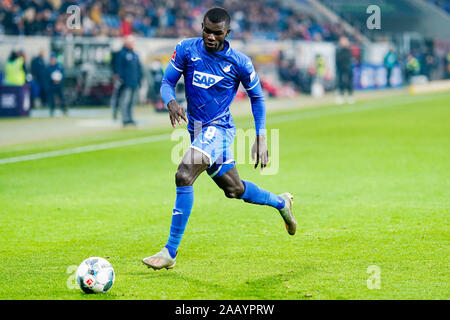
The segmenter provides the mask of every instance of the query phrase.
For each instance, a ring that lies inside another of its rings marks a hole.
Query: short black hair
[[[224,8],[220,7],[215,7],[210,9],[205,13],[205,15],[203,20],[204,22],[206,18],[213,23],[216,23],[225,22],[226,26],[230,25],[231,18],[229,14]]]

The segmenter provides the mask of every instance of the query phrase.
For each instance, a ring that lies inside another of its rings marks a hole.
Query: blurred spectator
[[[342,104],[344,101],[344,95],[346,91],[348,95],[348,103],[354,103],[353,94],[353,83],[352,60],[352,54],[349,41],[347,37],[343,36],[339,40],[339,46],[336,52],[336,73],[337,79],[338,95],[335,101],[339,104]]]
[[[406,64],[406,80],[408,83],[410,82],[412,77],[419,74],[420,70],[420,64],[418,59],[410,53],[410,54],[407,55]]]
[[[13,4],[6,2],[2,4],[3,8],[2,9],[2,14],[0,15],[1,21],[0,21],[3,26],[4,33],[8,35],[20,35],[20,28],[19,30],[20,23],[20,13],[21,9],[20,9],[19,5],[12,3]]]
[[[124,47],[124,52],[118,56],[117,63],[118,68],[117,71],[120,79],[124,86],[119,99],[121,108],[122,118],[122,122],[124,126],[131,125],[136,125],[133,115],[134,106],[138,97],[138,93],[142,78],[142,72],[140,60],[138,54],[134,51],[135,39],[133,35],[130,35],[125,38]]]
[[[95,2],[92,7],[90,11],[89,18],[97,25],[101,25],[102,23],[102,6],[101,2]]]
[[[287,60],[282,57],[281,56],[278,65],[278,73],[279,77],[282,82],[290,85],[295,91],[300,92],[310,92],[310,85],[304,80],[306,80],[300,69],[296,66],[295,61],[291,60]]]
[[[121,22],[120,27],[121,32],[121,36],[125,36],[124,37],[131,35],[133,30],[132,27],[134,26],[132,25],[133,17],[129,14],[127,14]]]
[[[5,66],[5,84],[11,86],[23,86],[26,82],[26,73],[27,73],[25,65],[25,56],[22,50],[12,51]]]
[[[426,76],[428,80],[431,80],[431,74],[433,71],[437,66],[437,59],[434,55],[431,48],[427,48],[425,53],[422,55],[420,64],[421,66],[421,74],[422,74]]]
[[[167,111],[167,109],[162,101],[160,93],[160,89],[164,73],[163,67],[159,59],[153,61],[150,65],[150,71],[148,96],[150,100],[154,105],[156,111]]]
[[[152,37],[155,35],[155,31],[153,27],[152,26],[152,21],[150,17],[146,16],[141,20],[139,20],[135,22],[134,26],[134,30],[139,34],[144,37]]]
[[[448,52],[444,57],[445,74],[445,79],[450,79],[450,52]]]
[[[325,59],[322,55],[316,54],[315,58],[312,63],[308,70],[311,80],[310,79],[311,85],[311,92],[312,96],[316,97],[320,97],[324,94],[325,90],[324,83],[325,85],[325,80],[327,76],[328,67]]]
[[[392,70],[395,66],[397,63],[397,56],[393,47],[391,47],[386,55],[384,59],[384,65],[386,69],[387,72],[386,77],[386,83],[389,88],[391,85],[390,79],[391,79]]]
[[[60,108],[65,115],[67,111],[63,94],[63,90],[64,70],[60,63],[58,63],[56,53],[51,53],[50,63],[46,70],[48,89],[47,97],[49,102],[49,106],[50,116],[54,117],[55,101],[55,94],[59,98],[60,102]]]
[[[41,105],[45,105],[46,101],[46,93],[47,89],[46,78],[46,65],[44,59],[44,51],[40,49],[38,56],[34,57],[31,62],[31,72],[32,76],[31,89],[31,108],[34,108],[35,104],[34,103],[36,98],[39,97],[40,99]]]
[[[318,54],[316,54],[315,58],[312,63],[309,69],[309,74],[318,81],[323,83],[323,80],[326,76],[327,72],[327,68],[326,61],[322,55]]]
[[[31,7],[30,7],[25,10],[25,11],[23,15],[23,34],[29,36],[29,35],[33,35],[37,33],[39,27],[36,18],[36,12],[35,8]]]
[[[112,113],[113,120],[117,120],[117,114],[119,107],[119,100],[124,87],[123,82],[120,78],[119,75],[120,64],[119,66],[120,57],[127,51],[124,45],[121,50],[113,50],[112,54],[111,65],[113,74],[112,78],[113,86],[113,91],[111,96],[111,100],[110,104]]]

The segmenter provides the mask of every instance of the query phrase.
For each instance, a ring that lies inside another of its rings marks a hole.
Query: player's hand
[[[177,124],[181,125],[183,119],[186,123],[188,122],[184,109],[174,100],[173,100],[169,102],[167,106],[169,111],[169,115],[172,127],[175,128]]]
[[[261,170],[261,171],[266,167],[269,161],[269,157],[268,150],[266,142],[266,137],[263,135],[257,135],[255,141],[254,145],[253,143],[251,154],[252,154],[252,160],[255,161],[255,167],[254,165],[255,170],[260,162]],[[256,162],[255,160],[256,157]]]

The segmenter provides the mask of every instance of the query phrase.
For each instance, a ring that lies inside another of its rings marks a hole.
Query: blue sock
[[[242,180],[246,189],[241,197],[245,202],[256,204],[265,205],[271,206],[277,209],[282,209],[285,205],[285,201],[281,197],[270,192],[260,188],[255,184],[249,181]]]
[[[165,246],[168,250],[171,257],[175,258],[177,251],[179,245],[181,241],[183,235],[192,209],[194,197],[194,191],[193,186],[184,186],[182,187],[177,187],[176,190],[177,195],[173,212],[169,238],[167,243]]]

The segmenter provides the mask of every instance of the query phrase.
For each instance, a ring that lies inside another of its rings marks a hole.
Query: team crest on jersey
[[[222,80],[225,77],[210,74],[197,71],[194,71],[193,80],[192,85],[206,89],[207,89],[211,87]]]

